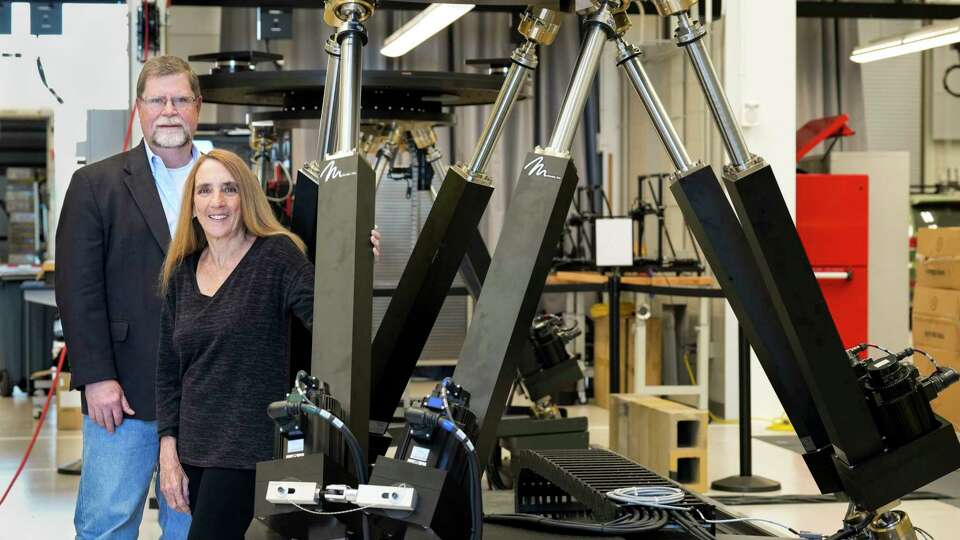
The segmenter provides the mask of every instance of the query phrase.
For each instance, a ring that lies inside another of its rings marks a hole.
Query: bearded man
[[[193,143],[201,106],[199,79],[184,60],[169,55],[150,59],[144,65],[137,84],[137,107],[144,140],[136,148],[79,169],[73,176],[65,196],[56,235],[56,296],[72,368],[71,387],[81,390],[83,398],[83,464],[74,518],[77,540],[137,538],[150,483],[157,466],[159,447],[156,425],[155,383],[161,307],[158,289],[159,272],[178,218],[185,180],[199,153]],[[190,515],[173,511],[157,488],[160,524],[165,539],[186,538],[190,524]]]

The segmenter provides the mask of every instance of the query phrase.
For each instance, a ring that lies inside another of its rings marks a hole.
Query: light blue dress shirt
[[[182,167],[174,169],[167,168],[160,157],[153,153],[149,145],[145,143],[147,157],[159,194],[164,211],[171,237],[175,235],[176,226],[180,211],[184,187],[187,178],[191,169],[200,155],[198,148],[194,144],[191,149],[191,159],[189,163]]]

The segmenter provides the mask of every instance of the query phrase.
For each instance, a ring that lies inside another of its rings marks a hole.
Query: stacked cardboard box
[[[953,228],[919,229],[917,241],[916,283],[913,300],[913,346],[930,354],[942,365],[960,370],[960,227]],[[951,387],[933,402],[934,411],[960,427],[960,392]],[[923,374],[931,372],[929,361],[919,353],[914,359]]]

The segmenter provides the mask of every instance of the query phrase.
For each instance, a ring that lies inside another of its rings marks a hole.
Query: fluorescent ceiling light
[[[853,52],[850,58],[853,62],[862,63],[871,62],[917,52],[960,42],[960,19],[950,22],[926,26],[911,32],[885,38],[857,48]]]
[[[384,45],[380,51],[384,56],[393,57],[398,57],[405,54],[451,24],[474,8],[475,4],[460,4],[434,3],[422,11],[398,30],[386,38]]]

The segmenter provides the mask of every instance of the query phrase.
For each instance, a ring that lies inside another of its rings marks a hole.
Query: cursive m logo
[[[321,171],[320,176],[321,181],[325,183],[331,180],[351,176],[357,174],[354,172],[345,173],[339,169],[334,161],[329,161]]]
[[[539,176],[553,179],[560,180],[560,176],[551,174],[543,163],[543,156],[539,156],[527,164],[522,168],[531,176]]]

